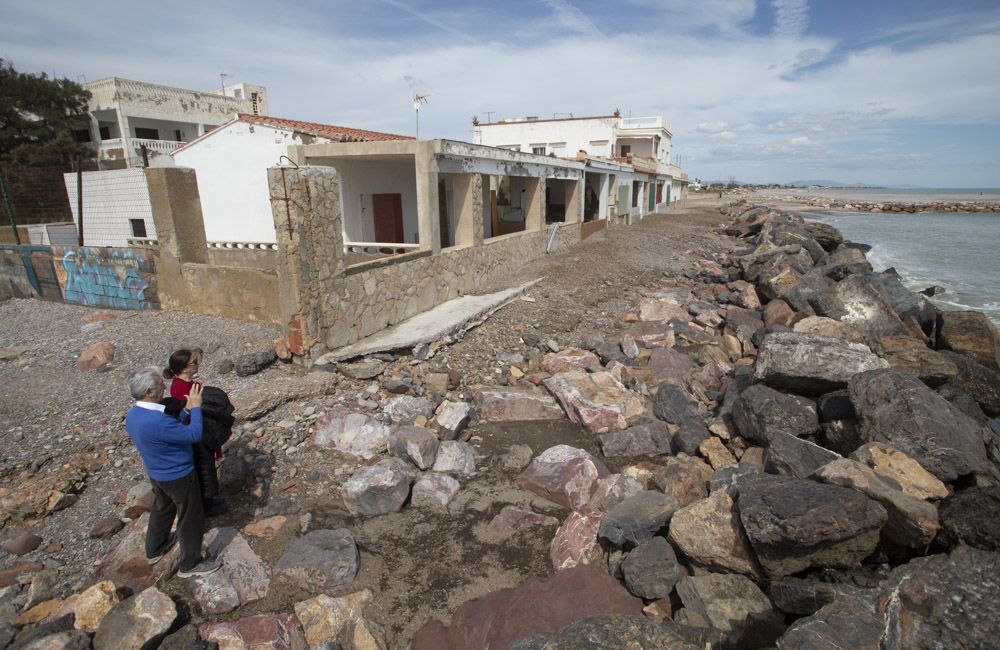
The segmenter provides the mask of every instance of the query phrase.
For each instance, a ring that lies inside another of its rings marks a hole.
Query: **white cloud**
[[[787,37],[798,37],[805,33],[809,20],[808,3],[804,0],[772,0],[776,15],[773,32],[776,36]]]
[[[726,122],[703,122],[697,125],[697,131],[701,133],[712,134],[716,134],[724,131],[727,127]]]
[[[603,37],[601,31],[586,14],[567,0],[540,0],[551,9],[556,20],[555,28],[567,29],[580,34],[595,37]]]

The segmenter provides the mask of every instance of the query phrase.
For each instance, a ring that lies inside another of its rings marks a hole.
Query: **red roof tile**
[[[267,115],[258,115],[239,113],[237,119],[248,123],[266,125],[278,128],[287,129],[320,137],[328,138],[336,142],[344,140],[355,141],[384,141],[414,139],[410,136],[399,135],[332,125],[279,118]]]

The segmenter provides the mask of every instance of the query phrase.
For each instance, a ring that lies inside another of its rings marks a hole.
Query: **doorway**
[[[376,242],[397,243],[405,243],[403,223],[402,195],[398,193],[391,194],[373,194],[372,199]]]

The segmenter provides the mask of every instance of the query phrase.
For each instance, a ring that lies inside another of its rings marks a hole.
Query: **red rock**
[[[529,635],[555,632],[572,621],[598,614],[641,614],[642,601],[631,596],[620,583],[601,567],[583,565],[562,571],[545,580],[533,580],[517,587],[497,591],[459,606],[447,627],[438,620],[430,621],[417,631],[411,642],[410,650],[464,650],[474,648],[507,648],[515,641]]]
[[[18,576],[22,574],[31,574],[42,570],[45,566],[38,562],[24,562],[8,569],[0,570],[0,589],[15,584],[18,580]]]
[[[556,518],[540,514],[524,508],[508,505],[503,508],[487,525],[486,529],[488,534],[504,539],[510,537],[520,530],[532,526],[551,526],[559,523]]]
[[[276,515],[259,520],[247,524],[242,530],[245,535],[270,540],[275,539],[288,520],[286,516]]]
[[[676,301],[670,298],[642,298],[639,304],[639,319],[642,321],[668,321],[673,319],[687,322],[690,318],[686,309]]]
[[[623,334],[633,337],[637,344],[642,347],[649,348],[665,348],[674,347],[676,340],[675,333],[673,328],[670,324],[661,321],[640,322],[626,329]]]
[[[273,344],[276,355],[279,359],[287,361],[287,360],[291,359],[292,355],[284,338],[274,338]]]
[[[519,486],[572,510],[580,510],[590,501],[599,479],[609,475],[607,468],[598,460],[586,451],[565,445],[557,445],[546,450],[531,462],[518,479]]]
[[[150,565],[145,555],[145,536],[149,515],[145,514],[127,526],[119,544],[101,564],[84,586],[89,586],[104,580],[110,580],[120,587],[127,587],[134,592],[139,592],[153,585],[160,579],[173,573],[176,569],[180,558],[178,543],[156,565]]]
[[[220,650],[251,648],[255,650],[296,650],[307,647],[305,638],[297,617],[293,614],[276,614],[252,616],[230,622],[206,624],[199,627],[199,635],[203,640],[218,643]]]
[[[155,494],[150,490],[144,494],[132,505],[126,508],[123,514],[127,519],[137,519],[145,513],[150,511],[155,501]]]
[[[91,529],[88,536],[93,539],[105,539],[114,535],[124,527],[124,523],[117,517],[106,517],[97,521]]]
[[[36,535],[29,533],[25,533],[7,540],[0,545],[5,552],[18,556],[24,555],[33,551],[41,545],[42,538]]]
[[[542,361],[541,366],[543,371],[554,374],[574,369],[598,371],[602,368],[600,360],[594,353],[577,348],[566,348],[558,352],[546,354]]]
[[[653,350],[648,361],[647,367],[652,376],[651,388],[662,383],[672,383],[683,387],[685,379],[695,370],[695,366],[688,356],[672,348],[659,348]]]
[[[99,342],[90,346],[85,350],[81,354],[74,366],[77,369],[95,369],[106,366],[112,362],[114,358],[116,349],[113,343],[107,342]]]
[[[603,558],[603,553],[598,540],[598,532],[603,513],[599,512],[584,514],[573,512],[563,523],[556,532],[550,545],[550,557],[554,570],[560,571],[580,565],[596,563]]]
[[[764,307],[763,318],[765,325],[778,325],[791,326],[796,318],[797,314],[784,300],[776,299],[771,301]]]
[[[593,433],[604,433],[629,427],[629,422],[643,413],[644,406],[641,400],[628,390],[608,372],[589,373],[583,370],[570,370],[553,376],[542,383],[556,396],[571,420],[581,424]]]
[[[559,419],[564,417],[563,411],[552,397],[544,391],[520,386],[479,386],[472,389],[473,400],[480,420],[493,422]]]

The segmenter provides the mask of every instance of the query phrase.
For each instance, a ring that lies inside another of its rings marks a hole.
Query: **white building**
[[[175,149],[171,154],[175,166],[195,169],[197,176],[207,239],[210,242],[268,244],[276,242],[266,169],[282,163],[290,145],[343,142],[405,140],[410,137],[345,127],[278,118],[264,115],[241,114],[200,137]],[[383,176],[370,181],[395,186],[401,183],[409,187],[415,183],[412,167],[383,168]],[[369,188],[366,192],[358,185],[360,193],[343,196],[346,209],[372,212],[373,194],[381,190]],[[345,165],[341,172],[346,181],[354,182],[352,172],[360,178],[368,178],[362,173],[365,163],[355,163],[363,168]],[[375,233],[357,232],[347,234],[358,241],[372,241]],[[404,224],[408,234],[416,228],[415,212]],[[416,199],[404,195],[402,203],[407,204]],[[399,183],[392,182],[395,176],[401,176]]]
[[[476,125],[474,129],[476,143],[510,150],[586,160],[591,168],[600,167],[605,161],[631,165],[633,173],[618,173],[613,176],[614,182],[598,184],[597,179],[588,177],[586,192],[591,205],[597,206],[592,212],[599,218],[607,218],[613,214],[620,217],[626,214],[641,216],[666,206],[684,196],[687,188],[687,174],[671,162],[672,132],[663,117],[626,118],[616,114],[603,116],[540,119],[536,117],[506,118],[496,122]]]
[[[213,92],[202,92],[113,77],[82,84],[92,95],[89,105],[91,124],[89,131],[76,134],[79,140],[95,144],[101,169],[115,169],[144,166],[143,150],[150,166],[171,165],[172,161],[168,154],[181,146],[229,120],[235,113],[268,114],[266,89],[261,85],[235,84]]]

